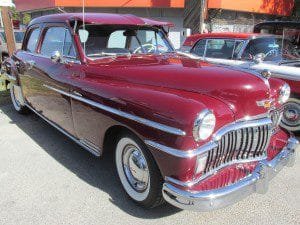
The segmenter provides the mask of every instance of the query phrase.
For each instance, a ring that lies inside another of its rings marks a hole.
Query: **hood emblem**
[[[261,71],[261,74],[264,78],[269,79],[270,78],[272,74],[270,70],[263,69],[265,70]]]
[[[257,103],[257,106],[267,108],[265,109],[270,109],[272,106],[273,101],[274,103],[274,99],[265,99],[263,100],[255,102]]]

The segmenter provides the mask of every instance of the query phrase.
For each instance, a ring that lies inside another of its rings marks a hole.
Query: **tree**
[[[28,25],[31,20],[31,18],[30,14],[26,13],[23,14],[23,19],[22,23],[26,25]]]

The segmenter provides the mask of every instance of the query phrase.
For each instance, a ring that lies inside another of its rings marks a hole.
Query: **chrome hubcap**
[[[147,189],[147,188],[149,181],[149,172],[147,163],[145,158],[142,152],[136,147],[132,145],[129,145],[125,147],[123,154],[123,166],[126,177],[129,183],[136,191],[141,192]]]

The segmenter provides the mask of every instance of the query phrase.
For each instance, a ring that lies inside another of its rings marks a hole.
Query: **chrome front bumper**
[[[269,181],[285,166],[293,167],[295,160],[295,150],[299,142],[295,138],[292,137],[288,139],[288,143],[274,159],[270,161],[264,160],[259,162],[253,173],[236,183],[226,187],[209,191],[196,192],[190,192],[182,190],[166,182],[163,187],[163,195],[166,201],[179,208],[195,211],[208,211],[222,208],[235,203],[255,192],[262,194],[267,192]]]

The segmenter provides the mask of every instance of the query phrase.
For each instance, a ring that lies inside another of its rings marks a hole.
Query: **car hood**
[[[265,108],[257,105],[257,102],[265,99],[269,99],[270,92],[268,82],[260,76],[235,69],[231,69],[182,56],[175,54],[165,54],[167,55],[156,56],[152,55],[111,58],[96,60],[88,65],[93,71],[94,76],[106,76],[121,81],[150,86],[180,90],[207,95],[220,100],[228,105],[228,106],[234,113],[236,119],[240,119],[246,116],[253,116],[268,112]]]

